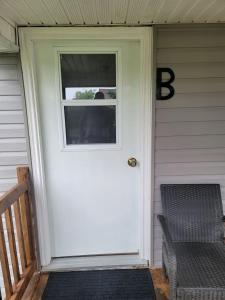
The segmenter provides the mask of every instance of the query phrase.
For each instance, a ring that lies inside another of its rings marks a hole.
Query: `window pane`
[[[63,99],[73,100],[88,99],[116,99],[116,54],[60,54],[61,66],[62,91]]]
[[[64,106],[65,117],[66,137],[66,141],[67,145],[76,144],[100,144],[98,143],[109,144],[116,143],[116,106],[115,105],[111,106]]]

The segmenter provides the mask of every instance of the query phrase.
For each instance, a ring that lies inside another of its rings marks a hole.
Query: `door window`
[[[116,54],[60,54],[61,67],[61,71],[62,93],[63,99],[70,100],[83,100],[106,99],[116,99]]]
[[[90,53],[80,54],[62,53],[60,57],[61,85],[61,106],[63,118],[64,145],[70,147],[74,145],[95,145],[117,144],[118,140],[117,120],[118,110],[117,83],[117,53]]]
[[[107,105],[103,106],[65,106],[64,108],[66,132],[66,140],[68,145],[75,144],[85,144],[112,143],[116,143],[116,109],[115,105]]]

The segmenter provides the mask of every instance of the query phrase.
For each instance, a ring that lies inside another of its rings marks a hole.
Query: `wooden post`
[[[32,233],[32,229],[31,212],[28,194],[28,190],[27,192],[20,196],[20,208],[21,212],[22,230],[24,241],[25,252],[27,265],[30,265],[34,257],[33,244]],[[17,171],[18,183],[27,182],[28,182],[28,168],[26,167],[19,167],[21,168],[17,168]]]

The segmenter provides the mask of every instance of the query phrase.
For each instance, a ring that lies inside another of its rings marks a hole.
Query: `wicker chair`
[[[225,300],[225,247],[223,243],[223,238],[224,234],[223,227],[223,217],[220,187],[218,184],[171,184],[167,185],[163,184],[161,187],[161,194],[163,215],[159,215],[158,217],[163,233],[163,266],[165,273],[169,278],[170,292],[170,300]]]

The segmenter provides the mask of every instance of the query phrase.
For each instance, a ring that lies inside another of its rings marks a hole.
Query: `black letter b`
[[[173,97],[175,93],[175,89],[174,88],[171,84],[175,79],[175,75],[171,68],[157,68],[157,75],[156,86],[156,96],[157,100],[167,100]],[[163,72],[166,72],[170,74],[170,79],[167,81],[163,82],[162,80],[162,76]],[[169,92],[167,95],[163,96],[162,93],[162,88],[166,88],[170,91]]]

